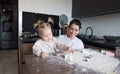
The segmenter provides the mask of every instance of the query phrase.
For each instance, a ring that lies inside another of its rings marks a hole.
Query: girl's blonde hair
[[[41,32],[43,30],[47,29],[51,29],[51,28],[50,24],[47,23],[43,21],[39,20],[34,24],[34,28],[37,32]]]

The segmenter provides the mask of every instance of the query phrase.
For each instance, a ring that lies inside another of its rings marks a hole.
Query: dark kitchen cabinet
[[[17,49],[18,47],[18,15],[17,17],[18,13],[18,1],[16,0],[1,0],[0,5],[0,49]]]
[[[48,14],[42,14],[44,13],[40,14],[42,13],[36,13],[36,20],[42,20],[46,22],[48,21]]]
[[[22,29],[24,29],[21,31],[26,32],[31,32],[31,33],[35,32],[33,25],[37,20],[36,21],[37,16],[36,18],[36,13],[28,12],[23,12],[22,15],[22,19],[23,17],[22,21],[23,21],[22,25]]]
[[[22,22],[23,20],[22,25],[22,36],[25,37],[24,35],[27,35],[26,39],[27,38],[33,38],[38,37],[38,36],[34,28],[34,23],[38,21],[39,20],[41,20],[47,22],[49,17],[55,22],[51,24],[50,24],[52,28],[53,34],[54,36],[58,36],[59,32],[58,34],[58,29],[60,29],[59,22],[59,16],[57,15],[47,14],[41,13],[37,13],[24,11],[23,13],[22,11]],[[57,35],[56,33],[57,31]]]
[[[89,0],[73,0],[72,9],[72,17],[81,17],[79,18],[84,17],[95,15],[96,15],[96,12],[98,14],[100,10],[100,4],[99,0],[91,0],[93,1]]]
[[[100,6],[101,10],[100,8],[101,11],[99,12],[109,13],[117,11],[120,11],[120,0],[100,0],[100,4],[101,2]]]
[[[2,7],[2,1],[0,0],[0,29],[1,27],[1,19]],[[0,42],[1,40],[1,33],[0,34]],[[1,41],[0,43],[0,49],[1,47]],[[0,31],[1,32],[1,28]]]
[[[99,0],[91,0],[93,1],[89,0],[73,0],[72,13],[72,17],[84,17],[88,16],[95,15],[95,13],[99,13],[100,7],[100,5]]]
[[[120,12],[120,1],[118,0],[73,0],[72,7],[72,17],[74,18],[78,17],[76,18],[82,18],[91,16],[100,15],[113,13],[118,12]]]
[[[36,40],[33,40],[31,43],[28,39],[25,43],[24,39],[20,38],[19,41],[19,50],[18,48],[19,56],[19,62],[18,60],[19,66],[19,74],[24,74],[24,73],[24,72],[26,72],[25,64],[24,55],[31,55],[32,53],[32,48]],[[30,73],[26,73],[25,74],[28,74]]]

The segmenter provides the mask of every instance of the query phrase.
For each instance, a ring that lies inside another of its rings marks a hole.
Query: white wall
[[[21,35],[22,31],[22,11],[25,11],[39,13],[43,13],[48,14],[59,15],[59,16],[63,14],[67,15],[68,19],[71,19],[72,5],[72,0],[19,0],[19,35]]]
[[[91,28],[92,26],[94,35],[100,36],[107,35],[120,36],[120,13],[113,13],[115,14],[104,15],[92,17],[85,18],[81,19],[82,25],[81,33],[85,34],[85,29],[90,26]]]
[[[39,13],[53,14],[58,15],[64,14],[67,15],[67,16],[70,22],[71,18],[72,10],[72,0],[19,0],[19,35],[21,35],[22,29],[22,11],[34,12]],[[86,34],[85,33],[85,29],[90,26],[91,27],[93,28],[94,35],[100,36],[107,35],[112,35],[116,36],[119,35],[120,37],[120,29],[119,31],[120,25],[120,13],[116,13],[114,14],[104,15],[92,17],[84,18],[80,19],[82,24],[82,28],[80,33]]]

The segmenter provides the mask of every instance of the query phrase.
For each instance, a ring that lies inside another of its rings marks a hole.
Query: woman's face
[[[77,33],[78,34],[80,29],[79,26],[73,23],[72,25],[67,28],[67,35],[69,38],[73,38],[76,37]]]

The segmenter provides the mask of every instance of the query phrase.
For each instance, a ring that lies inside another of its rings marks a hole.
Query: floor
[[[10,50],[0,50],[0,74],[18,74],[18,62],[17,49],[14,49]]]

